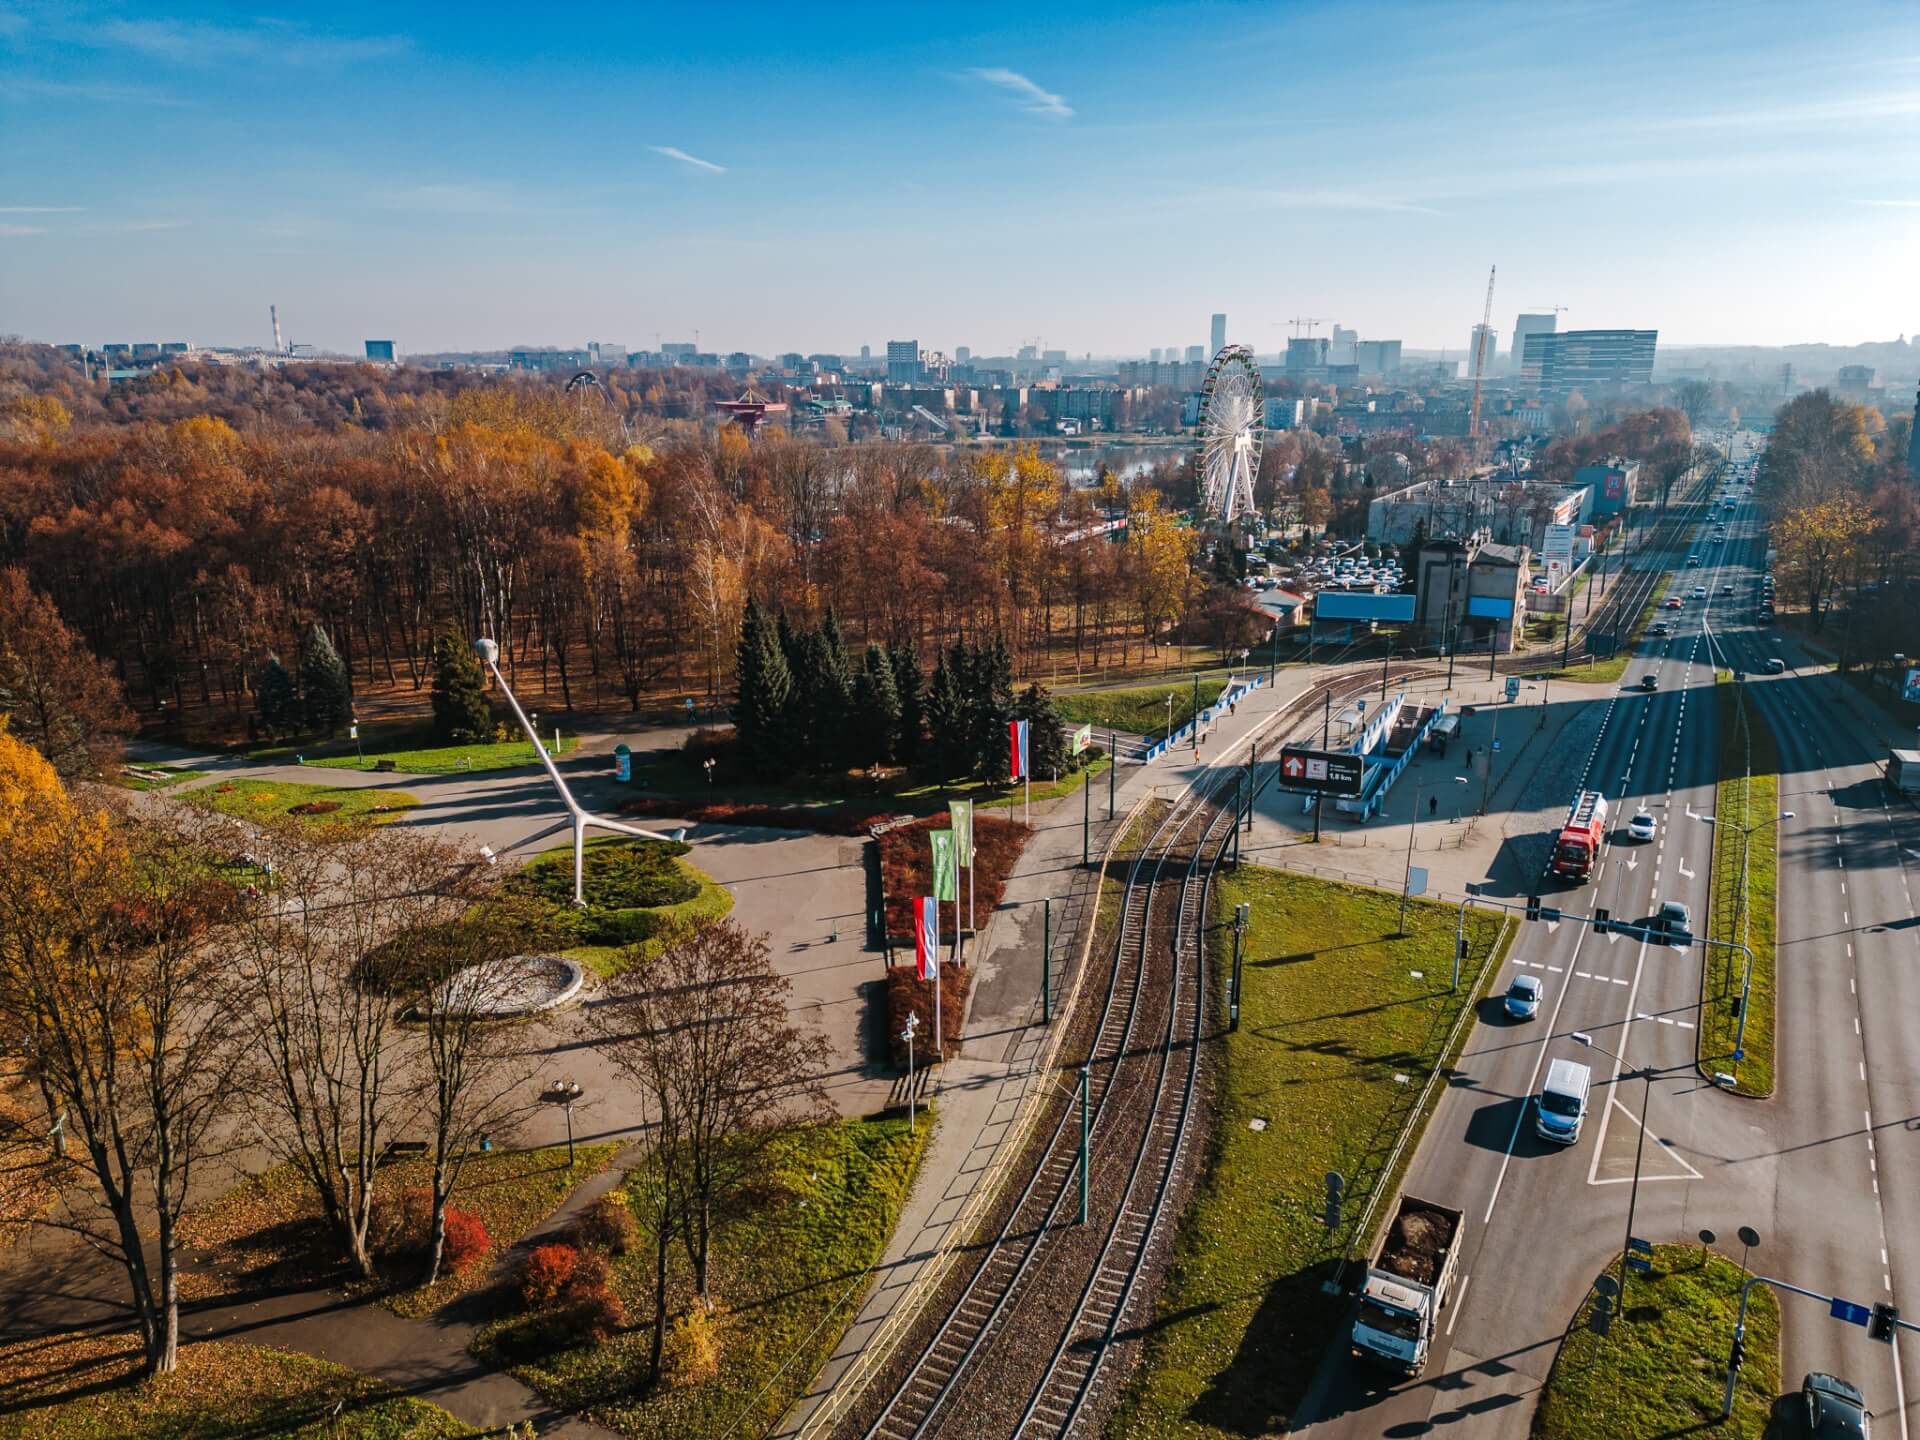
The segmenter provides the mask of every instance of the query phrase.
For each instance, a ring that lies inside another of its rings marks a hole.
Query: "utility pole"
[[[1086,1224],[1089,1195],[1089,1133],[1090,1129],[1089,1108],[1089,1068],[1083,1064],[1079,1072],[1080,1092],[1080,1139],[1078,1224]]]
[[[1236,905],[1233,923],[1233,960],[1229,1004],[1230,1030],[1237,1031],[1242,990],[1243,956],[1243,941],[1248,926],[1250,905],[1243,902]]]
[[[1496,708],[1493,713],[1493,720],[1489,745],[1485,753],[1485,772],[1483,778],[1483,795],[1479,813],[1486,816],[1490,795],[1490,787],[1497,753],[1499,712]]]
[[[1119,760],[1117,752],[1116,733],[1110,727],[1108,752],[1109,758],[1109,796],[1108,817],[1110,821],[1114,818],[1117,775]]]
[[[1051,1024],[1051,987],[1050,964],[1051,942],[1051,897],[1044,897],[1043,904],[1042,996],[1043,1008],[1043,1024]]]
[[[1323,718],[1323,730],[1322,749],[1324,750],[1330,742],[1331,687],[1326,691]],[[1322,813],[1324,804],[1324,792],[1317,792],[1315,796],[1314,821],[1314,840],[1317,844],[1321,836]]]

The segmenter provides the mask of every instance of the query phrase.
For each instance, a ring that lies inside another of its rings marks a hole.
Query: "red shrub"
[[[691,822],[805,830],[831,834],[858,835],[867,834],[873,824],[895,812],[890,809],[870,805],[784,806],[742,801],[697,801],[666,796],[635,796],[621,802],[618,808],[628,814],[659,817],[668,816]]]
[[[586,1293],[570,1296],[566,1317],[568,1326],[577,1337],[597,1343],[605,1341],[629,1324],[629,1317],[619,1297],[604,1285]]]
[[[888,1029],[894,1065],[904,1069],[908,1050],[901,1036],[909,1013],[919,1016],[913,1056],[916,1069],[933,1061],[933,995],[931,982],[921,980],[911,964],[892,966],[887,972]],[[958,1051],[966,1001],[972,977],[968,967],[947,962],[940,965],[941,1024],[947,1056]]]
[[[457,1274],[482,1256],[491,1247],[491,1238],[479,1212],[461,1210],[449,1205],[446,1210],[443,1262],[448,1272]]]
[[[573,1238],[580,1246],[598,1249],[617,1256],[625,1254],[635,1243],[638,1228],[623,1192],[616,1189],[603,1196],[584,1212],[572,1227]]]
[[[553,1304],[567,1290],[578,1268],[581,1253],[570,1245],[557,1243],[538,1246],[529,1253],[522,1265],[518,1280],[518,1287],[522,1303],[530,1310]]]
[[[893,943],[911,946],[914,932],[911,901],[932,892],[931,848],[926,832],[949,827],[950,818],[943,814],[889,831],[878,838],[886,928]],[[967,916],[970,882],[974,921],[981,926],[1001,899],[1009,875],[1032,832],[1025,825],[977,810],[974,816],[975,874],[960,873],[959,903],[940,905],[941,934],[944,941],[953,935],[957,909],[960,918]]]

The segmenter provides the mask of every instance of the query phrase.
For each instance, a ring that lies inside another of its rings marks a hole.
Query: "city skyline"
[[[1413,6],[1061,10],[1039,26],[1010,6],[924,19],[853,6],[828,39],[782,10],[741,8],[737,44],[715,43],[705,19],[337,7],[322,27],[219,5],[124,17],[30,4],[0,11],[1,302],[7,330],[50,341],[158,338],[217,345],[266,343],[271,302],[295,339],[342,352],[388,334],[410,353],[622,337],[634,350],[699,333],[703,350],[847,352],[909,333],[938,348],[1011,355],[1024,345],[1117,357],[1205,339],[1212,312],[1230,315],[1229,339],[1274,354],[1308,313],[1417,350],[1456,352],[1480,312],[1487,263],[1501,267],[1493,321],[1505,354],[1515,313],[1565,305],[1562,328],[1659,328],[1663,346],[1869,342],[1920,329],[1920,109],[1920,23],[1907,6],[1867,5],[1832,14],[1746,6],[1699,16],[1631,3],[1565,14],[1496,6],[1438,14]]]

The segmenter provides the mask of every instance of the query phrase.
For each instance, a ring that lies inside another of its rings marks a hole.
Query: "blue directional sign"
[[[1832,1317],[1854,1325],[1865,1327],[1870,1323],[1871,1311],[1869,1306],[1858,1304],[1835,1296],[1830,1302],[1830,1312]]]
[[[1649,1258],[1637,1255],[1627,1257],[1627,1266],[1638,1273],[1650,1274],[1652,1269],[1652,1262]]]
[[[1630,1236],[1627,1243],[1630,1249],[1640,1253],[1651,1254],[1652,1246],[1650,1242],[1642,1238]]]

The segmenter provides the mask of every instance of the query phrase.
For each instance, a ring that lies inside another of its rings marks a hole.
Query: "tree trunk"
[[[656,1225],[656,1267],[654,1291],[655,1311],[649,1354],[649,1373],[651,1380],[657,1383],[661,1377],[662,1358],[667,1316],[668,1258],[671,1241],[671,1227],[663,1221]]]

